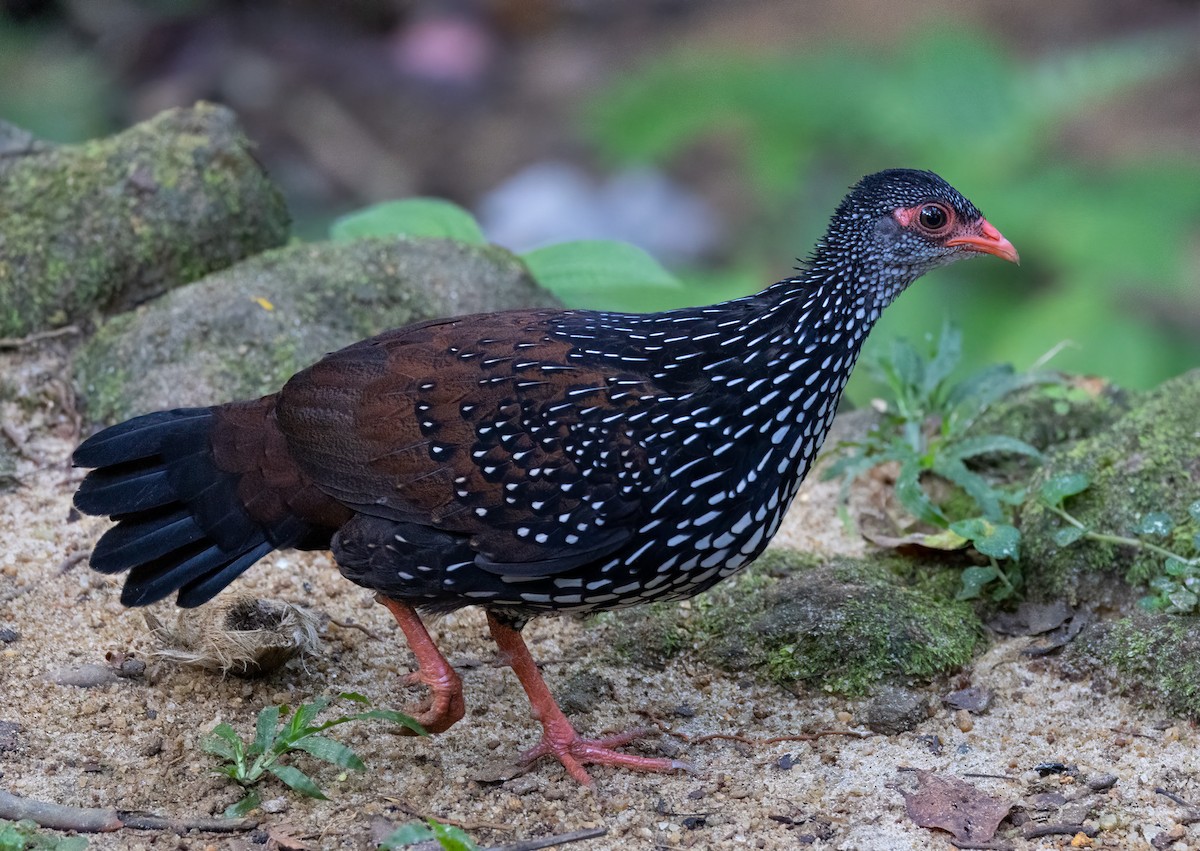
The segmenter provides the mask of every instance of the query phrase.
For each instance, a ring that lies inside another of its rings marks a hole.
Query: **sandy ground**
[[[571,848],[935,849],[952,847],[947,833],[918,827],[907,817],[901,791],[915,788],[914,768],[965,779],[983,791],[1017,805],[1016,818],[1040,822],[1082,821],[1100,832],[1075,847],[1200,849],[1200,825],[1186,825],[1186,808],[1154,790],[1160,787],[1194,803],[1200,800],[1200,730],[1057,674],[1055,663],[1020,656],[1029,639],[996,641],[959,680],[995,691],[991,709],[970,718],[931,701],[931,717],[909,733],[766,743],[762,740],[820,730],[862,730],[863,704],[824,694],[798,696],[681,660],[660,671],[606,664],[602,652],[621,619],[598,625],[557,618],[535,622],[525,632],[553,690],[580,673],[611,682],[611,696],[575,718],[585,734],[647,725],[647,712],[680,734],[741,733],[749,742],[718,739],[697,743],[655,732],[639,747],[648,754],[667,752],[696,764],[696,775],[640,775],[597,767],[595,792],[579,787],[550,761],[506,782],[484,782],[536,741],[537,727],[512,672],[497,666],[480,611],[468,610],[443,619],[432,627],[447,656],[463,671],[468,717],[447,733],[430,740],[399,737],[377,722],[346,725],[333,732],[366,760],[367,772],[342,776],[331,766],[300,760],[331,796],[327,802],[297,797],[272,780],[262,788],[270,810],[258,831],[238,836],[127,831],[90,836],[91,848],[267,848],[289,834],[313,848],[370,849],[372,821],[402,823],[416,814],[461,824],[484,846],[602,826],[608,835]],[[154,647],[141,612],[121,608],[116,580],[90,572],[81,559],[107,524],[91,518],[69,520],[71,495],[80,475],[66,464],[75,436],[51,376],[62,367],[51,354],[0,354],[0,376],[9,387],[25,382],[35,405],[0,402],[5,431],[22,442],[18,488],[0,495],[0,626],[20,634],[0,647],[0,791],[77,806],[106,806],[186,818],[218,814],[241,796],[238,787],[212,773],[214,761],[198,747],[204,733],[224,720],[248,737],[261,707],[349,690],[361,692],[377,706],[401,708],[418,694],[398,683],[413,661],[389,615],[362,590],[342,580],[326,555],[274,554],[238,581],[239,590],[305,605],[324,617],[320,655],[260,680],[244,680],[153,661],[144,675],[87,688],[57,683],[64,673],[106,664],[106,654],[146,654]],[[800,499],[781,538],[792,544],[851,550],[830,510],[831,485],[815,484]],[[1028,849],[1069,847],[1071,835],[1026,840],[1006,821],[997,847]],[[1076,774],[1039,777],[1033,766],[1054,761],[1077,767]],[[1087,784],[1108,774],[1117,778],[1109,788],[1093,792]],[[327,619],[363,624],[373,633],[331,625]],[[154,609],[167,622],[175,617],[169,605]],[[934,698],[951,688],[944,682],[928,688]]]

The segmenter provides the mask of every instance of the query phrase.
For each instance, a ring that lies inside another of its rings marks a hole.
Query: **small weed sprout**
[[[1040,451],[1023,440],[1003,434],[969,435],[970,428],[995,402],[1024,387],[1057,382],[1059,378],[1044,372],[1016,373],[1010,365],[991,365],[955,383],[949,380],[961,357],[961,333],[947,323],[927,356],[906,340],[898,339],[884,352],[865,366],[891,390],[895,400],[863,441],[842,443],[838,448],[845,453],[823,472],[826,479],[842,477],[841,502],[844,506],[851,485],[858,477],[882,463],[892,461],[900,464],[894,491],[903,506],[917,519],[946,529],[952,521],[922,487],[922,478],[932,473],[959,487],[976,505],[981,516],[994,523],[1005,520],[1005,507],[1019,503],[1023,496],[1019,488],[1000,487],[969,468],[968,462],[986,454],[1009,453],[1040,459]]]
[[[391,851],[430,841],[436,841],[443,851],[477,851],[478,847],[468,834],[459,828],[441,823],[430,818],[426,823],[414,822],[400,826],[380,844],[379,848]]]
[[[1176,531],[1177,523],[1166,512],[1156,511],[1143,515],[1133,531],[1136,537],[1094,531],[1067,510],[1065,504],[1067,499],[1086,490],[1092,482],[1085,474],[1064,474],[1050,479],[1042,485],[1040,495],[1044,504],[1067,523],[1054,536],[1055,543],[1064,547],[1085,539],[1143,549],[1163,558],[1162,572],[1148,580],[1152,593],[1138,601],[1143,608],[1177,614],[1190,614],[1200,611],[1200,555],[1188,558],[1151,540],[1166,539]],[[1200,554],[1200,500],[1188,506],[1188,521],[1197,527],[1190,538],[1193,551]]]
[[[60,837],[39,832],[37,824],[31,820],[22,820],[15,822],[0,819],[0,851],[82,851],[88,847],[88,841],[82,837]]]
[[[218,724],[202,741],[203,750],[226,760],[216,771],[249,789],[269,773],[294,790],[308,797],[326,799],[319,785],[309,776],[294,766],[279,762],[280,758],[291,752],[300,751],[344,769],[363,772],[365,764],[350,748],[332,739],[318,734],[332,727],[354,721],[374,719],[390,721],[424,735],[424,730],[413,718],[393,710],[372,709],[316,723],[316,717],[332,703],[332,698],[320,697],[310,703],[300,705],[293,710],[286,705],[266,707],[258,714],[254,739],[248,746],[228,723]],[[226,810],[226,817],[243,816],[261,802],[257,792],[251,789],[243,799]],[[360,704],[367,704],[368,700],[358,693],[342,693],[337,697]]]

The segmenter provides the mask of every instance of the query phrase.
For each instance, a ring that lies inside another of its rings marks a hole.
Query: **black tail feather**
[[[156,512],[141,512],[118,515],[118,524],[105,533],[95,547],[91,559],[91,567],[103,573],[116,574],[148,562],[163,558],[177,550],[204,539],[205,533],[184,505],[163,516],[160,509]]]
[[[216,408],[195,408],[152,413],[108,428],[85,441],[72,456],[76,466],[93,467],[75,495],[75,507],[88,514],[111,516],[118,523],[97,542],[90,565],[103,573],[129,572],[121,599],[128,606],[147,605],[178,591],[177,602],[184,607],[203,604],[273,548],[291,545],[293,537],[303,534],[307,525],[292,517],[268,527],[254,520],[238,496],[238,475],[216,467],[211,436]]]

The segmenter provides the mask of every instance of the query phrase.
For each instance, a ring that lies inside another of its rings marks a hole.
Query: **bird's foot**
[[[488,611],[489,628],[506,661],[512,668],[529,698],[534,717],[540,720],[544,733],[540,744],[523,755],[522,759],[526,764],[549,754],[557,758],[572,777],[585,786],[594,786],[593,781],[583,766],[587,764],[614,765],[640,771],[666,772],[675,771],[695,771],[690,764],[678,760],[644,757],[623,753],[614,749],[642,736],[645,731],[636,731],[593,740],[581,738],[554,700],[517,628],[495,613]]]
[[[418,670],[404,676],[405,685],[423,685],[429,688],[431,694],[409,713],[428,734],[443,733],[466,714],[461,678],[441,653],[413,608],[406,603],[378,595],[377,600],[391,612],[405,635],[418,664]],[[416,735],[415,731],[405,729],[404,735]]]
[[[433,734],[444,732],[465,715],[465,703],[461,681],[457,673],[447,664],[445,668],[431,671],[424,665],[417,671],[405,675],[403,681],[405,685],[425,685],[431,693],[413,708],[405,711],[428,733]],[[404,729],[403,735],[416,735],[415,731]]]
[[[597,739],[587,739],[580,736],[563,716],[545,723],[542,741],[535,747],[522,755],[521,762],[530,763],[544,756],[553,756],[559,760],[570,775],[583,785],[594,786],[593,781],[583,766],[589,764],[613,765],[639,771],[656,772],[684,771],[690,773],[696,771],[692,765],[681,760],[645,757],[625,753],[615,750],[645,735],[648,731],[638,730]]]

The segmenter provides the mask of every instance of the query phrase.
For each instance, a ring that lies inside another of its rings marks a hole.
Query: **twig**
[[[81,334],[80,329],[74,325],[68,325],[60,328],[33,333],[24,337],[16,338],[0,338],[0,350],[16,350],[48,339]]]
[[[868,738],[871,734],[857,731],[843,730],[823,730],[812,733],[796,734],[759,739],[736,734],[713,733],[694,736],[677,731],[649,712],[644,710],[639,713],[646,717],[663,732],[690,744],[697,744],[715,740],[726,740],[754,746],[767,746],[785,742],[812,741],[829,736],[847,736],[857,738]]]
[[[64,575],[72,569],[77,564],[89,558],[89,552],[85,550],[74,553],[63,560],[58,567],[58,571],[59,575]]]
[[[1153,741],[1158,741],[1157,738],[1149,734],[1139,732],[1135,730],[1120,728],[1122,727],[1109,727],[1110,730],[1121,735],[1129,735],[1127,736],[1142,738]]]
[[[1178,820],[1182,823],[1190,824],[1200,821],[1200,808],[1198,808],[1181,797],[1161,787],[1155,787],[1154,792],[1163,796],[1183,807],[1187,809],[1188,813]]]
[[[27,448],[26,443],[9,422],[0,423],[0,431],[11,443],[18,453],[19,453],[28,460],[40,464],[42,460]]]
[[[141,812],[121,811],[110,808],[93,808],[69,806],[22,797],[0,790],[0,818],[16,821],[28,819],[45,828],[87,833],[116,831],[124,828],[144,830],[171,830],[181,834],[191,830],[210,832],[237,832],[255,829],[259,823],[253,819],[169,818]]]
[[[502,845],[488,847],[485,851],[535,851],[560,845],[601,837],[607,834],[607,828],[597,827],[546,837],[519,841]]]
[[[342,622],[330,617],[328,622],[332,625],[344,629],[355,629],[361,631],[373,640],[381,640],[380,636],[364,625],[352,621]]]
[[[85,808],[61,805],[22,797],[0,790],[0,818],[16,821],[28,819],[43,827],[61,830],[73,830],[79,832],[107,832],[121,829],[123,824],[116,810],[104,808]]]
[[[962,840],[950,839],[951,843],[954,847],[963,851],[1012,851],[1013,846],[998,840],[983,842],[973,842]]]
[[[1089,837],[1094,837],[1098,832],[1098,828],[1081,824],[1055,823],[1049,824],[1030,825],[1023,832],[1023,838],[1028,839],[1039,838],[1052,835],[1074,835],[1081,833]]]
[[[139,812],[117,811],[123,827],[130,829],[147,830],[169,830],[182,834],[190,830],[206,832],[229,833],[247,831],[257,828],[260,823],[255,819],[197,818],[177,819]]]
[[[515,829],[514,824],[501,824],[489,822],[474,822],[454,819],[440,815],[431,816],[441,823],[456,827],[466,831],[489,830],[504,833],[512,833]],[[425,821],[432,817],[401,799],[389,796],[384,796],[385,800],[394,805],[406,815]]]
[[[814,741],[824,737],[833,736],[845,736],[857,738],[868,738],[872,734],[858,731],[842,730],[823,730],[812,733],[787,735],[760,739],[734,734],[725,734],[715,733],[692,737],[670,730],[666,730],[672,735],[679,737],[685,741],[694,744],[702,743],[712,740],[730,740],[754,746],[766,746],[786,742],[797,742]]]

